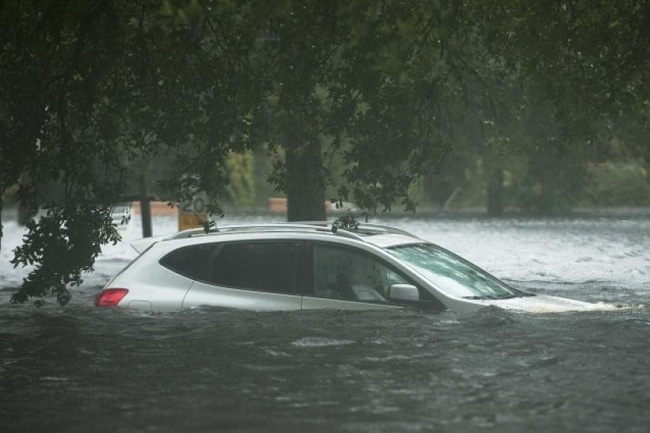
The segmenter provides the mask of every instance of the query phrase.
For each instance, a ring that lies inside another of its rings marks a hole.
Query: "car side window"
[[[392,284],[407,282],[405,280],[382,263],[369,255],[362,252],[347,248],[322,244],[315,244],[313,250],[314,295],[318,297],[383,303],[388,302],[388,290]]]
[[[228,287],[281,293],[296,293],[297,263],[299,256],[300,244],[295,242],[234,242],[224,244],[215,259],[210,265],[206,274],[207,282],[211,284]]]

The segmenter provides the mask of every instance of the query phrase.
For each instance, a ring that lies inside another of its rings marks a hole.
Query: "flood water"
[[[125,232],[126,242],[105,249],[93,272],[65,308],[49,302],[43,307],[9,305],[10,287],[19,283],[24,273],[8,266],[9,249],[20,241],[21,229],[6,221],[0,265],[0,432],[339,432],[648,432],[650,428],[650,217],[541,220],[432,219],[428,218],[393,219],[386,221],[457,252],[515,285],[538,293],[558,295],[587,301],[649,306],[625,311],[537,315],[487,309],[475,314],[433,314],[414,311],[253,313],[207,307],[179,313],[149,314],[93,309],[92,300],[107,280],[134,256],[127,241],[140,235],[137,223]],[[174,219],[154,220],[154,235],[175,230]]]

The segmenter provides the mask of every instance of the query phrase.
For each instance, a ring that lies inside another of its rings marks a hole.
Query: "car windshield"
[[[418,270],[439,289],[449,295],[470,299],[503,299],[526,295],[526,293],[513,288],[476,266],[456,255],[444,249],[432,244],[423,243],[388,248],[389,252],[413,266]]]

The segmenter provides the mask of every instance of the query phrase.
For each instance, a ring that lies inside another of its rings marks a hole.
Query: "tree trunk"
[[[285,161],[286,165],[286,187],[288,211],[287,216],[287,221],[321,221],[326,219],[324,199],[324,178],[322,168],[321,144],[317,138],[306,138],[304,134],[297,134],[287,134]]]
[[[503,169],[497,167],[493,172],[490,178],[488,186],[487,209],[488,215],[493,217],[502,216],[504,207],[503,202],[503,190],[504,176]]]
[[[17,216],[19,225],[24,226],[30,221],[32,220],[38,208],[34,202],[35,195],[33,192],[34,188],[30,174],[26,171],[21,173],[18,181],[22,194],[19,198],[18,203],[18,211]]]
[[[2,249],[3,227],[2,220],[2,215],[3,205],[2,194],[4,190],[3,188],[0,188],[0,252]]]

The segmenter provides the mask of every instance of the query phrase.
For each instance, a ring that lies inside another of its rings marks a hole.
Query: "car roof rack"
[[[400,234],[409,236],[413,237],[413,234],[409,232],[392,226],[380,224],[366,223],[360,223],[357,231],[367,232],[369,234]]]
[[[202,228],[189,229],[180,232],[172,236],[171,239],[187,238],[195,236],[232,232],[257,231],[275,231],[298,230],[332,232],[328,222],[323,222],[317,223],[313,223],[269,223],[249,224],[227,225],[209,228],[207,231]]]
[[[406,231],[391,226],[378,224],[365,223],[361,223],[355,228],[340,228],[336,230],[331,229],[333,222],[329,221],[302,221],[298,222],[246,224],[234,225],[226,225],[218,227],[212,227],[207,230],[200,228],[184,230],[170,237],[172,239],[191,238],[189,237],[232,232],[259,231],[284,231],[291,230],[312,231],[324,233],[332,233],[336,235],[362,240],[366,236],[384,234],[399,234],[413,237],[414,235]]]

